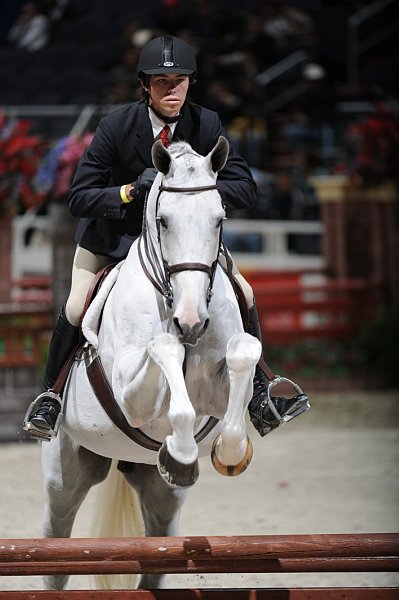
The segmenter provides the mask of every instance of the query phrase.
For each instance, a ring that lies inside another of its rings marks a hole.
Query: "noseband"
[[[217,189],[217,184],[207,186],[189,187],[180,187],[160,186],[156,202],[156,218],[158,241],[161,250],[162,266],[159,261],[152,241],[147,229],[146,221],[144,221],[143,230],[139,238],[138,251],[141,265],[146,275],[155,287],[166,299],[170,308],[173,302],[173,290],[170,281],[170,275],[176,273],[184,271],[202,271],[208,274],[210,279],[206,297],[208,306],[212,295],[212,290],[218,258],[222,235],[222,226],[220,226],[220,233],[217,256],[211,265],[195,262],[178,263],[170,265],[163,259],[160,231],[160,219],[158,216],[159,199],[162,192],[192,193],[208,191]],[[145,253],[153,271],[153,276],[144,263],[141,247],[142,240],[144,244]]]

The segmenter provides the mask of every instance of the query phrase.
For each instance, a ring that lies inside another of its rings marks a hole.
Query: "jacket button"
[[[104,217],[110,217],[114,216],[114,212],[112,211],[107,211],[105,212],[104,213]]]

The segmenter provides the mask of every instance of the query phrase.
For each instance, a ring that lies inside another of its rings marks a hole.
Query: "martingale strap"
[[[161,447],[162,443],[149,437],[138,428],[132,427],[128,422],[116,400],[103,367],[100,357],[92,347],[87,347],[85,350],[86,368],[88,377],[93,390],[106,413],[114,424],[128,437],[140,446],[152,451],[158,451]],[[219,421],[216,417],[209,417],[208,421],[200,431],[194,436],[196,443],[200,442],[212,431]]]

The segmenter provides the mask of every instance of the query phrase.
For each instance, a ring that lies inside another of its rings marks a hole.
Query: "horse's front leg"
[[[168,411],[168,418],[172,428],[172,434],[167,437],[158,455],[158,467],[161,475],[169,485],[180,487],[188,487],[194,484],[198,476],[198,449],[194,437],[194,426],[196,415],[188,395],[183,374],[183,364],[185,353],[183,345],[172,335],[168,333],[161,333],[148,343],[147,350],[151,358],[161,369],[168,383],[170,390],[170,401]]]
[[[232,476],[240,474],[245,470],[252,458],[252,445],[246,433],[245,417],[247,408],[252,396],[254,375],[256,366],[261,354],[261,344],[257,339],[246,333],[240,333],[233,336],[227,345],[226,358],[230,383],[228,406],[221,425],[221,430],[213,445],[212,454],[212,462],[217,471],[225,475]]]

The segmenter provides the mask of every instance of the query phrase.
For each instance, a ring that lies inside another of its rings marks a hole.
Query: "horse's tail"
[[[144,535],[144,526],[138,496],[131,486],[129,486],[122,474],[117,469],[117,463],[113,460],[108,478],[99,486],[96,496],[92,515],[91,532],[92,537],[116,537],[139,536]],[[136,587],[138,575],[96,575],[94,579],[96,589],[131,589]]]

